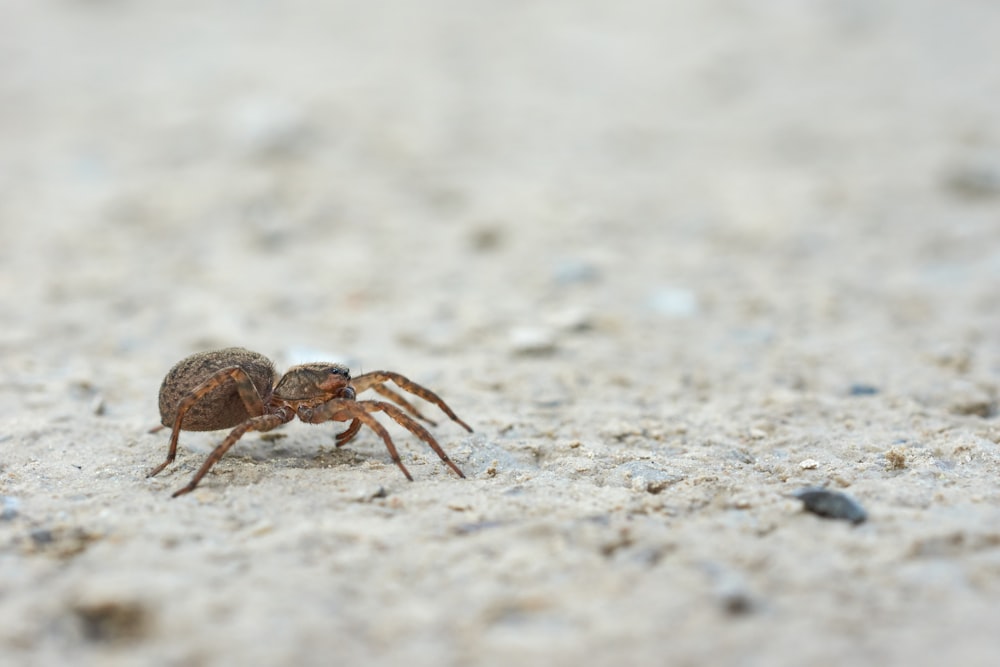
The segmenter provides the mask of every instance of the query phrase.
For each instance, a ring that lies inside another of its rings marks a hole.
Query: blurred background
[[[849,372],[865,382],[890,382],[896,339],[930,347],[938,324],[947,321],[955,355],[989,332],[975,318],[996,312],[999,268],[1000,138],[996,123],[1000,10],[992,2],[884,0],[625,2],[387,2],[368,7],[346,2],[146,2],[123,0],[10,1],[0,11],[0,277],[3,282],[0,343],[8,376],[106,376],[128,402],[136,366],[154,377],[186,352],[234,343],[260,349],[286,363],[321,354],[363,364],[439,368],[456,360],[479,376],[494,375],[519,357],[561,351],[560,361],[609,377],[629,366],[689,379],[721,353],[726,381],[752,381],[757,360],[779,349],[791,385],[823,384],[822,372],[802,370],[850,346]],[[574,332],[591,332],[583,349],[574,352]],[[114,379],[114,359],[130,362]]]

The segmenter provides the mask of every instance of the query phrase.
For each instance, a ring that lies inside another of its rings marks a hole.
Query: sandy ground
[[[989,0],[574,2],[182,2],[10,0],[0,7],[0,646],[3,664],[34,665],[865,665],[996,664],[1000,610],[1000,126],[1000,6]],[[191,353],[232,344],[264,352],[283,368],[305,360],[340,360],[360,370],[395,369],[439,391],[476,433],[442,419],[433,431],[469,479],[454,477],[428,448],[395,426],[390,429],[415,480],[407,483],[370,430],[339,451],[333,441],[341,425],[291,424],[265,437],[249,434],[190,495],[172,500],[224,433],[184,433],[177,463],[151,480],[144,473],[165,458],[167,434],[156,433],[158,384],[172,363]],[[869,521],[857,526],[808,514],[789,493],[814,484],[849,493],[869,511]]]

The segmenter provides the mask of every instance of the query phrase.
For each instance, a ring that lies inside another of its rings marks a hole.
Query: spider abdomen
[[[170,428],[174,425],[180,401],[189,395],[193,389],[222,369],[238,367],[243,370],[250,379],[264,403],[269,399],[276,377],[274,366],[267,357],[243,348],[235,347],[194,354],[178,362],[165,376],[159,392],[159,406],[162,424]],[[190,406],[184,417],[181,428],[190,431],[211,431],[235,426],[256,415],[249,414],[234,381],[230,380],[211,390]]]

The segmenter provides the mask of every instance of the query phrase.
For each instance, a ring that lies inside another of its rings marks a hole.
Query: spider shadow
[[[336,428],[324,434],[310,424],[288,423],[279,430],[262,433],[248,433],[227,452],[213,469],[216,474],[227,468],[235,473],[233,466],[239,466],[240,462],[271,465],[274,469],[318,469],[355,467],[369,462],[396,467],[381,439],[375,433],[362,429],[356,438],[340,447],[336,447],[336,435],[344,430]],[[196,470],[225,437],[225,431],[207,433],[186,433],[187,441],[182,456],[188,460],[182,464]],[[395,424],[384,424],[396,444],[403,461],[410,466],[431,460],[420,455],[419,448],[423,443],[405,442],[413,435]]]
[[[241,440],[224,458],[241,458],[260,463],[270,463],[279,468],[304,469],[355,465],[368,459],[378,459],[378,451],[369,451],[368,438],[361,436],[354,442],[343,447],[336,447],[334,438],[335,434],[323,435],[311,434],[305,428],[300,432],[291,432],[267,433]],[[361,453],[351,446],[360,445]],[[385,460],[391,464],[386,454]]]

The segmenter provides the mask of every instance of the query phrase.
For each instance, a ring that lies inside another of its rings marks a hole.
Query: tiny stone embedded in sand
[[[556,351],[557,342],[556,335],[551,328],[544,326],[521,326],[511,329],[509,336],[510,350],[517,355],[545,355]]]
[[[809,487],[796,491],[792,495],[802,501],[806,510],[825,518],[842,519],[855,524],[860,524],[867,520],[867,513],[857,501],[842,492],[832,491],[826,489]]]

